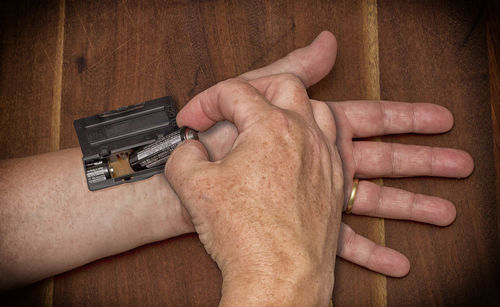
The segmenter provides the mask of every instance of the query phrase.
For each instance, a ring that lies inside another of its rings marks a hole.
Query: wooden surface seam
[[[500,65],[498,56],[500,56],[500,24],[497,20],[500,12],[500,3],[491,1],[488,4],[488,12],[486,28],[487,36],[486,34],[488,53],[489,72],[490,92],[490,97],[492,121],[493,139],[493,144],[495,157],[496,179],[496,200],[497,206],[500,200],[500,119]],[[500,238],[500,207],[497,207],[497,231]]]
[[[58,17],[55,62],[55,73],[53,85],[53,96],[51,118],[50,151],[56,151],[60,149],[61,110],[62,88],[63,67],[64,37],[65,9],[65,0],[59,0]]]
[[[483,14],[481,4],[458,0],[429,1],[425,2],[382,0],[338,1],[179,1],[162,3],[138,1],[3,1],[0,5],[0,134],[1,158],[13,158],[78,146],[72,120],[170,94],[182,105],[197,93],[221,80],[269,63],[310,42],[322,29],[335,33],[339,47],[335,67],[325,79],[310,88],[311,97],[327,101],[362,99],[431,102],[445,106],[452,111],[456,124],[450,132],[432,136],[403,135],[382,137],[382,141],[463,149],[472,154],[476,164],[474,172],[468,179],[416,178],[376,180],[379,184],[450,199],[456,206],[458,217],[450,227],[440,227],[407,221],[385,220],[358,215],[343,216],[343,220],[359,234],[406,255],[411,263],[411,273],[403,278],[386,277],[341,259],[336,262],[334,297],[335,306],[427,306],[496,305],[499,300],[499,283],[500,191],[500,70],[500,28],[497,21],[498,7]],[[216,265],[206,253],[195,233],[151,244],[95,262],[9,293],[1,304],[16,306],[116,305],[127,306],[216,306],[219,301],[222,278]]]
[[[51,113],[50,147],[51,152],[60,150],[61,118],[62,83],[63,79],[63,64],[64,42],[65,5],[65,0],[59,0],[58,11],[58,16],[56,45],[54,58],[55,62],[53,85],[53,95]],[[52,276],[42,283],[43,293],[43,306],[48,307],[53,307],[54,284],[54,280]]]
[[[364,55],[367,60],[367,80],[366,84],[367,88],[367,99],[374,100],[380,100],[380,78],[379,55],[378,28],[378,12],[377,8],[378,4],[378,0],[365,0],[362,5],[362,14],[364,21],[364,29],[363,42],[365,53]],[[385,275],[377,274],[373,278],[376,296],[373,302],[373,306],[387,306],[387,279]],[[374,218],[372,222],[373,231],[371,239],[376,243],[383,246],[385,245],[385,223],[383,218]],[[379,185],[383,185],[383,179],[381,178],[373,181]],[[380,137],[376,139],[380,142]]]

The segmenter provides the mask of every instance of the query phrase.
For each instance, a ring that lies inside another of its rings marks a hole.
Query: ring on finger
[[[359,179],[358,178],[354,178],[353,183],[353,189],[352,187],[350,198],[347,204],[347,207],[345,212],[346,214],[350,214],[352,211],[354,200],[357,192],[359,181]]]

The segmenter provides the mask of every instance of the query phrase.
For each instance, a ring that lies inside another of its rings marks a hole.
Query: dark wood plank
[[[196,236],[192,235],[185,236],[141,247],[123,254],[118,257],[111,257],[93,263],[56,277],[54,281],[54,306],[81,305],[115,306],[119,305],[144,306],[157,306],[166,304],[170,306],[217,306],[220,296],[220,290],[221,278],[216,265],[209,257],[203,257],[204,251]]]
[[[493,156],[488,78],[488,69],[485,30],[484,7],[481,3],[465,1],[394,1],[380,0],[379,5],[379,30],[381,93],[382,99],[432,102],[447,106],[455,115],[455,128],[447,134],[431,137],[412,136],[388,138],[395,141],[461,148],[467,150],[475,160],[475,172],[466,180],[428,179],[391,180],[384,182],[388,185],[447,198],[455,203],[457,208],[457,219],[451,227],[441,228],[414,223],[386,221],[386,244],[405,253],[412,263],[412,271],[405,279],[388,279],[388,305],[430,306],[435,305],[485,305],[498,303],[500,286],[498,282],[500,252],[495,195],[495,174]]]
[[[59,19],[59,0],[42,2],[36,1],[2,1],[0,5],[0,52],[1,56],[0,69],[0,145],[2,149],[0,153],[0,158],[10,158],[37,154],[50,151],[58,141],[53,139],[57,134],[52,129],[52,121],[58,122],[59,118],[53,118],[53,104],[58,67],[57,55],[57,35]]]
[[[0,154],[0,159],[19,157],[47,152],[53,150],[57,150],[59,145],[59,117],[57,100],[60,100],[60,58],[62,47],[59,43],[62,36],[60,27],[61,23],[61,0],[50,0],[42,2],[26,0],[24,1],[0,1],[0,146],[2,150]],[[15,291],[0,295],[0,300],[3,305],[30,306],[52,306],[53,283],[51,278]]]
[[[309,91],[314,98],[329,100],[374,98],[377,93],[373,80],[374,68],[367,60],[369,22],[366,15],[367,1],[327,3],[323,1],[280,1],[269,3],[254,1],[177,1],[157,3],[124,0],[120,2],[67,1],[65,10],[64,61],[61,120],[61,144],[63,148],[77,146],[72,124],[73,119],[160,96],[173,95],[181,106],[197,93],[216,82],[270,62],[307,43],[321,30],[328,29],[336,34],[339,42],[339,55],[335,71]],[[468,180],[418,179],[385,181],[389,185],[445,197],[457,203],[458,218],[452,227],[446,228],[392,221],[386,222],[386,245],[403,251],[412,260],[413,268],[408,278],[388,280],[387,304],[392,305],[435,305],[486,304],[498,301],[499,245],[497,201],[500,184],[496,184],[497,202],[491,197],[495,190],[491,125],[498,130],[498,48],[498,24],[489,19],[490,81],[488,85],[485,21],[481,5],[445,1],[409,2],[381,1],[378,10],[381,94],[384,99],[436,102],[449,107],[454,112],[457,124],[451,133],[434,137],[394,137],[389,139],[404,142],[464,148],[476,159],[476,172]],[[220,294],[220,275],[218,269],[206,254],[194,234],[138,248],[122,255],[108,258],[56,277],[52,294],[52,282],[46,281],[9,293],[10,303],[20,305],[84,305],[216,305]],[[48,151],[58,146],[57,114],[53,107],[57,92],[57,39],[60,2],[26,2],[0,4],[0,115],[1,124],[0,143],[5,149],[0,158],[22,156]],[[338,260],[334,298],[337,305],[385,305],[385,277]],[[358,232],[383,244],[383,222],[351,216],[345,220]],[[498,16],[490,7],[488,16]]]
[[[0,301],[2,302],[2,306],[38,306],[51,307],[53,304],[53,277],[45,280],[37,282],[19,289],[16,289],[9,292],[0,294]]]
[[[354,64],[344,59],[351,67],[337,75],[339,79],[346,79],[353,82],[359,82],[361,88],[355,96],[347,95],[333,98],[336,100],[360,99],[371,100],[380,100],[378,44],[377,4],[375,0],[360,1],[358,9],[362,12],[356,22],[361,34],[353,47],[356,49],[347,51],[360,53]],[[387,300],[386,277],[382,275],[367,270],[338,258],[338,264],[335,271],[336,281],[334,291],[334,302],[339,305],[368,306],[386,306]],[[372,218],[360,216],[344,215],[342,220],[358,233],[378,244],[385,245],[385,223],[383,219]],[[339,56],[343,55],[344,44],[352,44],[351,40],[346,40],[343,45],[339,40]],[[333,74],[338,73],[339,65],[335,65]],[[383,184],[379,178],[376,183]]]
[[[218,81],[261,66],[284,55],[295,48],[307,45],[322,29],[328,29],[337,35],[341,47],[335,72],[311,90],[312,97],[335,100],[354,98],[369,98],[365,74],[363,26],[361,1],[332,3],[321,1],[280,1],[272,2],[248,1],[179,1],[163,3],[146,3],[135,1],[89,3],[82,1],[68,1],[66,9],[63,83],[61,144],[63,148],[78,145],[71,122],[76,118],[166,95],[173,95],[180,107],[197,93]],[[54,304],[65,304],[76,298],[81,302],[94,303],[114,302],[130,306],[139,301],[180,305],[198,304],[207,305],[217,301],[220,288],[220,277],[214,265],[197,267],[196,279],[189,273],[168,277],[178,263],[206,263],[210,260],[199,244],[195,236],[187,236],[173,246],[169,241],[146,247],[126,256],[118,256],[57,278],[54,285]],[[381,278],[375,274],[339,261],[335,299],[340,304],[347,304],[355,297],[360,305],[380,296],[380,289],[375,288],[372,280]],[[351,223],[356,230],[370,237],[377,237],[369,219],[351,219]],[[132,295],[124,295],[123,286],[135,282],[141,287]],[[154,275],[146,270],[140,278],[133,274],[143,266],[158,268]],[[356,291],[361,291],[368,295],[354,296]]]
[[[500,237],[500,208],[498,205],[500,202],[500,21],[498,17],[500,14],[500,2],[496,1],[488,1],[487,5],[487,34],[488,56],[489,68],[490,96],[492,116],[493,143],[495,155],[496,181],[497,222],[499,234]]]

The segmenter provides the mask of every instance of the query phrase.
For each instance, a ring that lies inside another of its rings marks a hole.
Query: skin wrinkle
[[[353,130],[354,132],[353,126],[351,122],[343,105],[342,104],[338,104],[338,108],[334,108],[334,110],[340,108],[343,114],[345,119],[347,119],[347,123],[349,124],[349,132],[347,135],[348,138],[352,139],[353,135]],[[335,118],[335,116],[336,112],[333,112]],[[337,118],[334,119],[337,121]]]
[[[422,166],[422,170],[427,173],[428,171],[432,172],[432,166],[433,152],[433,148],[431,147],[424,147],[423,149],[423,153],[420,154],[420,151],[419,153],[422,157],[422,159],[421,160],[417,160],[417,165],[420,163]],[[412,166],[414,165],[409,165]]]
[[[344,230],[344,241],[339,244],[340,250],[339,249],[339,254],[344,255],[350,258],[354,258],[353,255],[347,254],[348,253],[353,251],[353,247],[352,249],[353,244],[356,234],[350,227],[344,224],[342,227]]]
[[[380,209],[382,206],[384,202],[384,187],[380,187],[379,185],[378,198],[378,200],[374,209],[374,213],[376,214],[380,214]]]
[[[391,169],[390,173],[392,177],[396,176],[397,162],[396,156],[396,152],[394,148],[395,144],[393,143],[389,143],[390,148],[391,160]]]
[[[445,200],[425,195],[388,187],[378,187],[377,185],[367,182],[362,182],[359,187],[363,194],[359,194],[360,197],[355,201],[354,212],[360,214],[374,215],[389,218],[396,218],[416,221],[420,221],[441,226],[450,224],[454,218],[454,214],[452,214],[453,207]],[[370,194],[383,192],[383,197],[366,198],[364,193]],[[381,205],[376,209],[380,199],[384,199],[380,203]]]
[[[195,227],[206,249],[215,259],[223,274],[223,280],[245,276],[244,288],[238,283],[223,283],[224,293],[221,304],[233,302],[238,293],[253,293],[262,290],[262,281],[254,278],[248,279],[249,273],[244,263],[250,263],[254,272],[269,271],[269,267],[258,264],[272,262],[279,263],[271,268],[277,277],[286,271],[290,278],[301,285],[301,291],[308,290],[316,293],[326,287],[331,288],[330,278],[326,273],[333,270],[332,256],[335,252],[338,227],[327,227],[329,222],[340,224],[340,212],[333,209],[331,197],[340,205],[343,198],[342,192],[332,190],[333,170],[341,172],[340,161],[332,158],[318,125],[310,124],[314,119],[306,92],[297,78],[289,74],[274,77],[271,81],[278,83],[270,87],[270,92],[274,92],[272,102],[283,103],[284,110],[272,105],[250,84],[239,81],[216,85],[213,91],[218,94],[199,99],[200,103],[211,104],[212,111],[219,112],[214,118],[227,116],[227,120],[235,122],[240,133],[237,140],[238,145],[218,164],[210,164],[215,172],[206,179],[216,184],[211,192],[205,192],[205,200],[192,202],[189,196],[193,194],[193,189],[208,190],[200,183],[187,182],[178,186],[177,172],[189,174],[196,168],[203,173],[208,158],[195,152],[201,150],[189,142],[178,147],[167,161],[167,177],[195,221]],[[188,105],[178,115],[187,126],[199,119],[209,123],[200,104]],[[224,95],[240,95],[240,104],[231,104],[232,97]],[[312,289],[309,283],[316,281],[323,285],[321,289]],[[264,175],[272,184],[268,190],[261,179]],[[221,90],[218,86],[232,86],[234,90]],[[247,125],[259,119],[260,125]],[[320,273],[312,275],[308,267]],[[307,299],[319,299],[315,294]],[[336,216],[326,220],[334,211]],[[321,295],[318,302],[328,298]],[[241,177],[242,183],[233,181]],[[293,97],[286,95],[290,89]],[[309,113],[302,115],[302,108]],[[290,98],[294,103],[286,102]],[[261,146],[266,141],[268,146]],[[235,120],[239,115],[241,120]],[[304,276],[304,269],[308,270]],[[252,158],[255,162],[250,164]]]
[[[337,159],[341,160],[342,154],[347,154],[341,149],[349,146],[345,143],[349,143],[353,146],[355,145],[352,141],[353,134],[353,130],[342,103],[326,102],[327,107],[331,110],[331,114],[334,122],[339,123],[339,127],[335,129],[335,133],[339,136],[335,139],[338,140],[332,144],[339,150],[336,154]],[[348,185],[344,178],[345,176],[352,177],[356,174],[358,166],[355,156],[354,149],[353,147],[352,150],[348,152],[349,157],[346,156],[346,160],[351,159],[352,163],[342,163],[342,168],[344,176],[343,177],[343,182],[344,194],[348,195]],[[346,198],[344,199],[342,210],[346,208],[348,199]],[[347,125],[346,129],[341,128]]]
[[[407,211],[408,217],[408,219],[413,220],[415,220],[414,215],[414,210],[416,206],[417,202],[417,194],[415,193],[409,192],[412,200],[409,202],[409,206],[407,207],[408,213]]]
[[[301,78],[300,77],[299,75],[305,76],[306,81],[307,80],[312,78],[310,78],[310,74],[309,72],[302,61],[296,61],[297,64],[298,62],[298,69],[300,72],[300,74],[295,76],[300,80],[303,85],[303,86],[307,86],[306,82]],[[287,60],[291,63],[295,62],[291,59],[292,55],[297,57],[297,55],[293,55],[293,53],[289,55],[290,59]]]
[[[213,122],[215,122],[219,119],[217,118],[216,118],[212,115],[214,112],[212,110],[205,108],[210,105],[207,105],[202,103],[198,97],[198,102],[200,105],[204,115],[210,120]],[[217,94],[220,95],[220,93]]]
[[[416,118],[415,111],[415,107],[413,103],[410,104],[411,112],[411,131],[414,132],[416,131],[415,127],[417,126],[415,126]]]
[[[278,75],[272,77],[272,79],[277,81],[272,82],[268,82],[269,77],[254,81],[255,82],[249,82],[254,85],[263,92],[265,97],[270,100],[273,100],[273,104],[283,109],[287,109],[289,106],[293,106],[294,110],[300,106],[301,111],[299,115],[303,116],[310,117],[311,103],[310,105],[309,99],[303,99],[307,97],[307,92],[302,81],[295,74],[287,73]],[[263,82],[265,83],[263,88],[261,88]],[[278,96],[277,100],[274,99]]]
[[[430,176],[433,176],[435,172],[435,167],[436,159],[435,148],[433,147],[431,147],[431,155],[430,172]]]
[[[211,110],[212,105],[202,101],[200,97],[206,97],[210,98],[213,90],[213,88],[210,88],[196,96],[197,102],[200,106],[202,113],[213,123],[223,120],[221,116],[216,114],[221,114],[220,109],[216,110]],[[244,92],[247,88],[241,87],[244,82],[239,79],[235,78],[231,78],[221,82],[223,86],[223,89],[227,88],[231,88],[231,91],[234,97],[240,97]],[[220,95],[227,94],[223,91],[219,90],[216,93],[216,99],[223,101],[222,100],[222,96]],[[235,106],[240,103],[239,98],[235,98],[232,102]],[[234,118],[234,113],[229,116]],[[216,106],[217,108],[220,106]]]
[[[383,123],[382,127],[382,131],[381,134],[384,135],[386,134],[387,127],[390,127],[391,119],[390,115],[387,112],[384,104],[382,101],[378,101],[378,104],[380,108],[381,116],[383,120],[382,123]]]
[[[338,106],[342,105],[347,111],[343,112],[345,117],[347,113],[351,114],[351,118],[341,121],[336,118],[338,124],[338,137],[341,142],[340,147],[343,147],[346,153],[346,162],[342,167],[350,171],[345,174],[354,174],[353,168],[354,162],[359,162],[354,159],[353,145],[352,141],[353,131],[361,131],[363,136],[373,136],[377,134],[382,124],[376,113],[375,107],[376,103],[372,102],[374,107],[366,108],[361,101],[350,101],[348,102],[340,102],[334,103]],[[301,66],[309,68],[305,71],[312,73],[306,77],[313,79],[308,80],[303,76],[299,77],[310,85],[311,85],[326,75],[333,64],[332,56],[335,57],[336,49],[331,46],[335,42],[333,36],[329,33],[329,37],[323,33],[320,39],[323,42],[319,44],[313,44],[299,51],[295,51],[294,56],[289,58],[289,61],[294,58],[301,62]],[[449,126],[449,121],[444,118],[442,112],[435,112],[438,107],[434,104],[432,107],[426,106],[422,109],[420,104],[415,104],[414,106],[418,114],[417,128],[419,128],[426,133],[434,133],[438,132],[436,127],[445,125]],[[301,69],[295,69],[295,63],[279,61],[269,66],[247,74],[253,78],[257,78],[266,75],[271,75],[283,72],[290,71],[297,74],[303,73]],[[128,248],[137,247],[130,245],[124,245],[129,239],[127,235],[124,236],[128,238],[123,242],[118,242],[118,248],[111,252],[109,248],[110,244],[103,244],[102,249],[98,251],[90,252],[88,248],[78,250],[80,254],[91,254],[98,258],[108,256],[116,252],[124,251]],[[75,197],[75,191],[86,189],[85,178],[83,177],[83,183],[74,185],[71,189],[66,188],[67,199],[71,199],[73,203],[77,204],[82,200],[93,207],[100,208],[96,204],[96,199],[88,199],[85,197]],[[452,169],[456,172],[457,168],[463,167],[464,161],[458,160],[456,156],[450,156],[449,154],[435,157],[437,161],[441,161],[442,166],[440,168]],[[173,224],[182,223],[178,220],[169,222],[167,228],[164,222],[156,220],[155,224],[150,226],[157,229],[164,227],[163,239],[167,238],[172,235]],[[24,212],[27,206],[31,206],[26,199],[11,200],[13,199],[8,197],[4,199],[10,199],[15,206],[15,211],[11,214],[18,214]],[[119,195],[111,194],[111,199],[119,200],[124,203],[128,203],[127,193],[120,193]],[[142,187],[149,195],[156,194],[160,186],[150,186],[146,185]],[[58,156],[58,153],[53,153],[49,162],[54,165],[58,165],[61,160]],[[229,141],[224,146],[229,150],[233,144],[237,132],[233,128],[231,134],[232,138],[229,145]],[[81,160],[81,153],[76,151],[71,155],[80,166]],[[400,253],[398,256],[392,255],[391,257],[397,263],[401,263],[405,258]],[[359,246],[355,246],[360,250],[364,250],[365,244],[370,241],[364,239],[365,241],[358,240]],[[78,214],[79,218],[85,217],[90,221],[94,220],[88,217],[88,212],[84,210]],[[42,225],[40,230],[45,230],[44,234],[51,235],[51,231],[47,231],[47,225]],[[214,133],[215,137],[212,137],[212,141],[219,137],[224,141],[226,136]],[[71,178],[75,178],[74,174],[83,174],[80,167],[75,171],[74,169]],[[386,275],[388,271],[383,268],[372,267],[371,269],[381,272],[384,271]],[[94,232],[101,231],[102,227],[100,225],[89,230]],[[390,109],[392,105],[401,105],[397,102],[390,102],[385,106]],[[36,175],[44,172],[39,172],[40,168],[34,165],[33,169]],[[171,207],[169,201],[163,201],[164,208]],[[149,206],[148,202],[137,208],[145,212],[144,205]],[[335,117],[342,112],[335,113],[335,107],[331,107]],[[57,273],[61,273],[59,264],[55,264],[55,268],[59,266]],[[222,153],[218,152],[219,157],[224,156],[227,152]],[[81,234],[73,234],[73,237],[80,238]],[[133,227],[132,226],[125,230],[128,234]],[[96,233],[95,238],[97,240],[102,237]],[[99,214],[94,212],[93,217],[99,217]],[[36,161],[40,156],[30,158]],[[177,195],[174,193],[171,197],[177,199]],[[152,213],[150,211],[146,217],[150,218]],[[211,148],[219,148],[216,143]],[[350,185],[349,181],[351,177],[346,181],[346,185]],[[19,180],[17,185],[25,183]],[[365,192],[369,197],[373,194]],[[468,162],[470,163],[470,157],[467,155]],[[422,205],[427,211],[428,206]],[[147,242],[137,242],[142,245]],[[346,260],[354,261],[356,260],[347,258]],[[210,151],[210,144],[206,146]],[[355,114],[358,118],[352,118]],[[225,143],[220,140],[216,142]],[[135,204],[128,204],[131,206],[135,206]],[[44,165],[45,161],[39,164]],[[366,165],[372,168],[373,165]],[[166,209],[164,212],[171,212]],[[373,205],[373,201],[368,204]],[[24,279],[23,283],[28,282]],[[57,206],[61,204],[53,204]],[[51,210],[55,210],[53,206]],[[54,263],[50,264],[54,267]],[[425,129],[420,128],[425,126]],[[36,202],[36,199],[31,200]],[[48,257],[43,258],[48,260]],[[61,229],[54,229],[58,231]],[[175,235],[180,234],[176,232]],[[382,162],[388,162],[387,160]],[[78,222],[78,220],[72,222]],[[44,210],[44,208],[39,209]]]

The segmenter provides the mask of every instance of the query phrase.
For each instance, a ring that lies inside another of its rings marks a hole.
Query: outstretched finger
[[[389,134],[412,133],[420,133],[424,134],[441,133],[448,131],[453,127],[453,117],[450,111],[444,107],[435,104],[427,103],[414,103],[383,101],[345,101],[341,102],[327,102],[334,113],[346,117],[352,130],[352,138],[361,138],[385,135]]]
[[[389,143],[363,141],[353,142],[353,150],[354,164],[356,165],[355,176],[361,178],[397,177],[430,176],[462,178],[469,176],[472,173],[474,165],[472,158],[468,153],[457,149]]]
[[[322,31],[310,45],[296,50],[290,53],[286,56],[267,66],[240,75],[240,78],[247,80],[253,80],[259,78],[276,74],[287,73],[294,74],[308,87],[316,83],[326,76],[332,68],[335,62],[337,50],[337,42],[335,36],[331,33],[327,31]]]
[[[354,214],[369,216],[421,222],[442,226],[446,226],[452,223],[456,217],[456,211],[455,207],[450,201],[437,197],[414,193],[400,189],[383,186],[378,185],[369,181],[360,181],[356,195],[353,203],[352,212]]]
[[[358,234],[347,225],[342,222],[340,230],[337,252],[337,255],[346,260],[376,272],[393,277],[402,277],[408,274],[410,267],[409,260],[402,254],[392,249],[378,245],[366,238]]]

